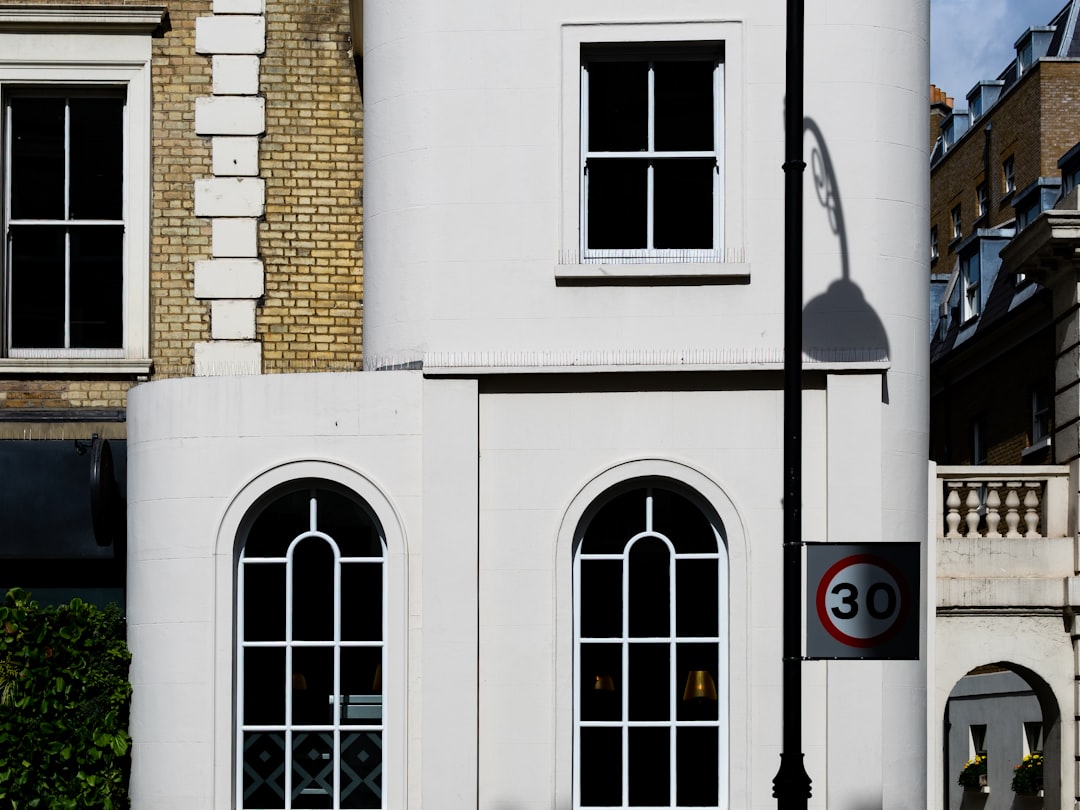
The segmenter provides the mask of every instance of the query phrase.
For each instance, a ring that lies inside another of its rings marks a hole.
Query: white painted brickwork
[[[258,149],[258,140],[254,137],[215,137],[212,141],[212,157],[214,174],[219,177],[226,176],[257,176],[259,172]]]
[[[196,52],[204,54],[262,54],[265,48],[265,17],[252,15],[223,16],[204,17],[196,19]]]

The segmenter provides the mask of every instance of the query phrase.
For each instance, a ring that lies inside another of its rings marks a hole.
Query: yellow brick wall
[[[261,90],[266,99],[267,130],[260,147],[261,173],[266,181],[266,217],[259,230],[259,247],[266,270],[266,291],[257,313],[257,337],[263,342],[264,372],[360,369],[361,359],[362,232],[362,99],[353,58],[348,0],[267,0],[267,49],[260,68]],[[154,379],[192,375],[194,343],[209,340],[209,306],[193,295],[193,261],[210,257],[210,221],[193,216],[194,179],[212,176],[210,139],[194,135],[194,99],[211,94],[211,58],[194,52],[194,19],[213,13],[211,0],[186,0],[168,4],[168,28],[153,40],[152,87],[152,201],[150,279],[151,355]],[[123,408],[134,378],[90,375],[60,378],[0,377],[0,409],[48,409]],[[121,0],[126,5],[143,5],[142,0]]]
[[[266,372],[314,371],[359,369],[361,364],[362,226],[362,103],[353,57],[348,0],[267,0],[267,49],[261,68],[262,89],[266,98],[267,130],[260,149],[262,176],[266,179],[267,211],[260,232],[260,246],[266,270],[266,293],[257,315],[257,337],[263,341],[263,367]]]

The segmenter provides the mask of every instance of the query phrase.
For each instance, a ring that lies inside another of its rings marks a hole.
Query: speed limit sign
[[[869,544],[807,544],[807,656],[811,658],[917,659],[919,651],[919,543],[873,543]]]

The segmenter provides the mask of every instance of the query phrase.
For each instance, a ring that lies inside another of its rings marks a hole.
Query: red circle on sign
[[[815,600],[819,621],[828,633],[836,640],[845,645],[860,648],[866,648],[880,645],[896,634],[905,623],[909,608],[906,596],[908,592],[906,582],[898,570],[891,562],[871,554],[858,554],[841,559],[828,569],[819,583]],[[836,575],[844,569],[859,564],[865,564],[880,568],[891,576],[899,589],[898,599],[900,604],[895,621],[883,632],[870,638],[859,638],[845,633],[836,626],[829,615],[826,603],[828,585],[832,583]]]

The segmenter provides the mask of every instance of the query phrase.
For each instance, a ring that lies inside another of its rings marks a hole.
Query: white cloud
[[[957,107],[967,106],[963,98],[978,80],[995,78],[1014,56],[1013,44],[1028,27],[1046,24],[1064,6],[1064,0],[946,0],[931,0],[931,81],[957,99]]]

